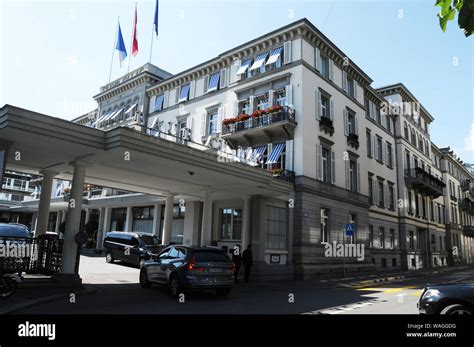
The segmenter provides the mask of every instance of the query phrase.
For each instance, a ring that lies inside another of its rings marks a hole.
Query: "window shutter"
[[[321,97],[320,92],[317,88],[315,95],[316,114],[316,119],[319,120],[321,119],[322,112],[321,107]]]
[[[354,82],[354,98],[357,99],[358,97],[358,84],[355,80]]]
[[[204,77],[203,92],[203,94],[206,94],[208,92],[209,80],[209,75],[208,75]]]
[[[188,130],[189,138],[189,140],[193,141],[194,137],[194,121],[192,116],[188,116],[186,122],[186,126]]]
[[[334,64],[332,60],[330,58],[329,60],[329,78],[332,82],[334,78]]]
[[[207,134],[208,136],[206,127],[207,125],[207,112],[206,114],[205,112],[201,114],[201,136],[204,137],[205,137]],[[203,143],[207,142],[205,141],[207,140],[203,139]]]
[[[382,127],[387,128],[386,121],[386,116],[385,118],[382,114],[381,116],[381,123]]]
[[[350,179],[349,164],[349,160],[345,160],[345,185],[347,190],[351,189],[350,188]]]
[[[361,193],[361,185],[360,168],[360,163],[357,163],[357,192]]]
[[[293,105],[293,86],[290,84],[285,87],[286,105],[286,106]]]
[[[317,46],[315,49],[315,69],[321,73],[321,65],[322,67],[321,60],[320,50]]]
[[[255,98],[254,96],[250,96],[249,99],[249,114],[252,114],[254,109]]]
[[[372,180],[372,203],[375,205],[377,205],[378,193],[377,181],[374,177]]]
[[[334,103],[332,99],[330,101],[330,119],[333,120],[334,118]]]
[[[322,151],[321,146],[320,144],[316,144],[316,177],[318,180],[322,180]]]
[[[227,69],[225,68],[223,69],[221,69],[220,76],[220,83],[219,88],[222,89],[226,87],[227,85]]]
[[[236,60],[231,66],[230,77],[229,84],[232,84],[241,80],[241,74],[237,75],[237,72],[240,68],[241,64],[241,60]]]
[[[389,206],[389,195],[388,193],[389,189],[388,188],[388,184],[384,184],[384,204],[385,208],[388,208]]]
[[[164,92],[164,96],[163,107],[164,108],[168,107],[169,103],[169,92],[168,90]]]
[[[288,64],[292,62],[292,41],[288,41],[284,43],[284,65]]]
[[[293,171],[293,151],[294,140],[287,140],[285,150],[286,150],[285,163],[285,169],[291,171]]]
[[[336,183],[335,163],[335,152],[333,151],[331,151],[331,183],[334,184]]]
[[[195,95],[195,91],[196,81],[194,80],[193,79],[190,83],[189,100],[194,99]]]
[[[344,133],[346,137],[349,134],[348,123],[347,111],[345,108],[343,111]]]
[[[156,96],[152,96],[150,99],[149,105],[149,109],[148,113],[150,114],[154,112],[155,110],[155,104]]]
[[[378,159],[377,146],[376,142],[377,138],[376,135],[373,135],[372,138],[373,156],[376,160]]]
[[[385,151],[384,154],[385,160],[385,164],[388,165],[389,165],[389,158],[388,151],[389,153],[389,148],[387,143],[386,142],[384,147]]]
[[[356,116],[354,116],[355,132],[356,135],[358,135],[358,120]]]
[[[268,103],[269,107],[273,106],[274,104],[274,92],[273,90],[269,90],[268,93]]]
[[[234,117],[238,115],[239,111],[239,103],[238,101],[234,101],[233,104],[233,108],[232,117]]]
[[[221,133],[222,131],[222,121],[224,118],[225,111],[225,107],[223,106],[222,106],[218,108],[218,112],[217,127],[217,133]]]
[[[343,90],[347,93],[347,73],[344,71],[342,71],[342,86]]]

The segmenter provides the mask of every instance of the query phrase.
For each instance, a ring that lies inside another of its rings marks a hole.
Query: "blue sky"
[[[449,23],[446,34],[439,29],[434,0],[369,1],[365,0],[290,0],[227,1],[223,0],[160,0],[160,32],[158,40],[154,42],[152,63],[172,73],[176,73],[216,56],[220,53],[293,21],[307,17],[374,80],[373,87],[403,82],[436,119],[431,126],[432,140],[439,146],[449,145],[467,162],[474,163],[474,134],[473,99],[474,69],[473,38],[465,38],[454,21]],[[135,1],[122,0],[82,1],[55,0],[45,1],[0,0],[0,105],[7,103],[69,120],[94,108],[93,96],[99,92],[99,86],[107,84],[118,15],[129,57]],[[138,39],[140,52],[131,62],[131,71],[149,60],[155,0],[138,0]],[[112,80],[127,72],[128,61],[120,68],[115,53]]]

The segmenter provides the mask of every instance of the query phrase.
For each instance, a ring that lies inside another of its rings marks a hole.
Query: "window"
[[[347,89],[348,95],[354,98],[355,96],[355,81],[349,76],[347,76]]]
[[[321,116],[323,117],[330,118],[330,99],[325,95],[321,93],[321,109],[322,111]]]
[[[322,152],[322,178],[323,182],[330,183],[331,183],[331,151],[328,149],[324,147],[321,148]]]
[[[404,122],[404,137],[408,142],[409,140],[409,134],[407,124],[408,123]]]
[[[381,112],[379,108],[377,106],[376,111],[376,120],[379,125],[381,125]]]
[[[377,143],[377,155],[376,159],[381,162],[383,161],[383,147],[382,138],[377,136],[376,145]]]
[[[394,203],[395,205],[394,192],[394,187],[393,185],[389,185],[388,188],[388,193],[389,209],[394,210],[395,208]]]
[[[220,232],[221,240],[241,240],[242,216],[242,209],[226,208],[221,208],[220,211],[221,225]]]
[[[181,88],[178,101],[179,102],[187,101],[189,97],[190,85],[191,84],[185,84],[187,85],[183,85]]]
[[[162,95],[158,95],[155,100],[155,104],[154,111],[157,112],[161,111],[163,109],[164,99],[164,94],[160,94]],[[130,107],[126,112],[127,114],[130,113]],[[135,105],[131,106],[134,107]]]
[[[366,118],[370,118],[370,101],[366,98],[365,98],[364,102],[366,114]]]
[[[321,220],[321,226],[320,224],[321,230],[321,242],[329,242],[329,209],[325,208],[321,208],[320,212]]]
[[[282,107],[286,105],[286,93],[285,88],[281,88],[283,89],[275,90],[274,93],[274,100],[275,100],[277,105],[282,106]]]
[[[397,267],[397,259],[396,258],[392,258],[392,267]]]
[[[330,70],[330,65],[329,58],[321,55],[321,73],[325,78],[329,79],[330,77],[330,73],[329,68]]]
[[[414,233],[413,231],[409,231],[409,247],[412,251],[415,247],[414,240]]]
[[[374,238],[373,231],[373,226],[371,225],[369,225],[369,247],[372,248],[373,246],[373,236]]]
[[[353,243],[357,241],[357,215],[352,213],[348,216],[350,217],[349,223],[352,224],[353,224],[354,228],[353,228],[354,230],[352,236],[350,236],[350,243]]]
[[[268,206],[267,228],[266,239],[266,248],[270,249],[287,250],[287,213],[286,208],[276,207],[272,206]]]
[[[250,68],[249,71],[252,71],[257,70],[260,72],[262,72],[262,68],[263,68],[263,72],[265,71],[265,67],[264,63],[267,58],[269,54],[269,52],[266,52],[261,54],[256,57],[254,62]]]
[[[357,192],[357,165],[356,161],[352,160],[349,160],[349,175],[350,191],[355,192]]]
[[[409,214],[413,214],[412,205],[412,192],[410,191],[408,191],[408,212]]]
[[[185,144],[185,141],[188,140],[188,136],[187,121],[188,120],[184,119],[177,122],[177,135],[176,140],[178,143]]]
[[[268,98],[268,93],[266,93],[262,95],[256,97],[256,102],[257,110],[264,110],[269,107]]]
[[[417,145],[416,136],[414,131],[415,130],[411,129],[411,143],[416,149]]]
[[[386,258],[382,258],[381,261],[381,266],[382,268],[386,268],[387,266],[387,260]]]
[[[415,201],[415,214],[418,218],[420,215],[419,197],[419,195],[415,193],[414,197]]]
[[[125,225],[127,210],[127,208],[113,208],[111,211],[111,215],[110,230],[113,231],[124,231],[125,229]]]
[[[373,181],[372,177],[369,176],[368,179],[368,189],[369,203],[372,204],[373,202],[373,193],[374,195],[373,188]]]
[[[247,59],[243,61],[242,61],[241,65],[239,69],[236,74],[239,75],[241,75],[242,80],[243,79],[251,77],[251,73],[249,69],[253,61],[253,59]]]
[[[283,53],[282,55],[283,49],[283,47],[279,47],[274,49],[273,50],[265,65],[271,66],[270,67],[270,69],[274,68],[278,68],[282,66],[282,59]]]
[[[426,209],[426,201],[424,197],[421,197],[422,207],[422,216],[425,220],[427,218]]]
[[[392,168],[393,166],[393,157],[392,146],[391,144],[387,142],[387,158],[386,160],[389,167]]]
[[[395,247],[395,231],[394,229],[390,229],[389,234],[389,239],[390,249],[394,249]]]
[[[370,130],[367,130],[366,133],[366,137],[367,153],[368,157],[372,158],[373,155],[372,150],[372,141],[371,134]]]
[[[406,151],[405,156],[405,167],[408,171],[409,170],[411,169],[411,165],[410,154],[408,151]]]
[[[132,209],[133,221],[132,226],[132,230],[138,232],[150,232],[153,228],[154,206],[149,206],[147,207],[133,207]]]
[[[347,116],[348,128],[348,134],[357,134],[356,127],[356,121],[355,116],[352,112],[348,112]]]
[[[208,131],[207,135],[213,135],[217,134],[218,116],[218,111],[219,110],[215,109],[208,112],[208,126],[207,131]]]
[[[209,79],[207,88],[207,92],[215,91],[218,90],[219,86],[220,76],[220,71],[209,76]]]
[[[245,114],[250,115],[251,111],[251,107],[250,103],[248,99],[247,99],[239,102],[239,108],[240,114]]]
[[[384,207],[384,185],[383,181],[379,180],[378,183],[378,206],[382,208]]]
[[[384,227],[379,227],[379,236],[380,243],[379,245],[381,249],[385,248],[385,231]]]
[[[392,133],[391,118],[387,115],[385,115],[386,119],[385,121],[386,125],[386,129],[387,129],[389,133]]]

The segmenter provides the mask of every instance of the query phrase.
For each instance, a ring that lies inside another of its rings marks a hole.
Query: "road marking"
[[[304,315],[327,314],[338,314],[342,313],[356,309],[372,305],[377,303],[384,302],[383,300],[377,299],[372,299],[374,300],[362,301],[364,302],[359,302],[343,305],[333,307],[302,313]]]

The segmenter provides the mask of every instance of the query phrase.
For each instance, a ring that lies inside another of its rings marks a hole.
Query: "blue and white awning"
[[[274,49],[271,54],[268,60],[267,59],[266,65],[269,65],[274,63],[277,62],[283,50],[283,47],[279,47],[279,48]]]
[[[125,111],[125,118],[130,118],[129,114],[137,107],[137,103],[136,103],[132,105]]]
[[[123,110],[124,109],[120,109],[114,113],[110,118],[111,120],[115,120],[120,114]]]
[[[252,61],[252,59],[248,59],[244,61],[243,62],[240,67],[236,74],[239,75],[245,73],[249,67]]]
[[[210,76],[207,90],[208,92],[217,90],[218,88],[220,78],[220,74],[219,72]]]
[[[270,53],[266,52],[261,54],[256,58],[254,63],[250,69],[250,71],[260,68],[264,63],[265,60],[269,54]]]
[[[190,88],[190,84],[185,84],[187,85],[183,85],[181,88],[180,96],[178,102],[187,101],[188,99]]]
[[[274,146],[272,151],[267,160],[266,164],[273,164],[277,163],[285,147],[285,143],[281,143]]]
[[[267,150],[267,146],[265,145],[253,149],[253,158],[252,158],[254,162],[258,162],[262,157],[263,159],[264,154],[266,151]]]
[[[162,95],[158,95],[155,100],[154,111],[161,111],[163,109],[164,99],[164,94],[160,94]]]
[[[106,114],[105,114],[100,117],[94,122],[92,124],[93,128],[94,127],[105,120],[107,118],[115,112],[111,112]]]

